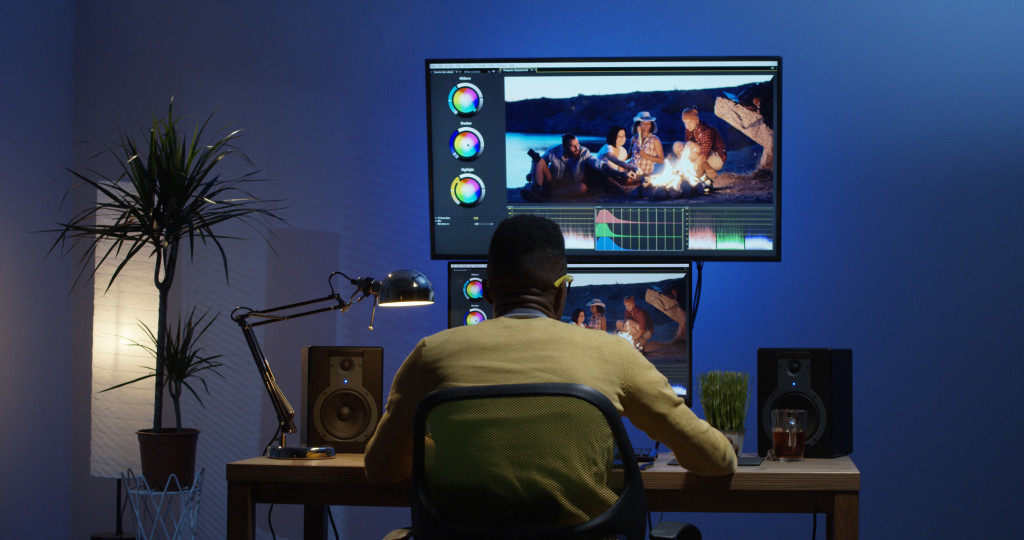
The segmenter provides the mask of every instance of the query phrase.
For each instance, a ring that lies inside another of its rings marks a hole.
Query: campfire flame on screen
[[[696,147],[692,142],[685,145],[681,157],[673,162],[666,162],[666,167],[661,173],[647,179],[647,184],[655,187],[662,186],[670,189],[674,188],[679,189],[684,180],[688,182],[690,186],[696,186],[699,182],[699,180],[693,158]]]

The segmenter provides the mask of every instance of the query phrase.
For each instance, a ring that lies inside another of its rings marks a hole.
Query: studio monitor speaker
[[[302,350],[302,413],[301,432],[309,446],[330,446],[340,453],[360,453],[365,451],[366,444],[374,432],[382,414],[382,349],[378,347],[347,347],[311,346]]]
[[[814,458],[831,458],[852,453],[852,350],[830,348],[792,349],[760,348],[757,353],[758,455],[765,456],[772,446],[770,411],[774,409],[807,409],[807,436],[804,456]]]

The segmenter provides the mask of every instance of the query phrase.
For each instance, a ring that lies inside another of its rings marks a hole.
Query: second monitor
[[[691,274],[688,262],[669,266],[652,264],[570,264],[568,272],[574,276],[562,320],[568,324],[580,324],[597,331],[615,334],[631,342],[666,376],[676,393],[692,407],[692,362],[690,322]],[[450,262],[448,273],[448,327],[478,324],[493,317],[493,308],[482,298],[483,282],[486,278],[486,262]],[[637,317],[627,317],[627,305],[646,314],[650,327],[639,328],[637,324],[626,321]]]

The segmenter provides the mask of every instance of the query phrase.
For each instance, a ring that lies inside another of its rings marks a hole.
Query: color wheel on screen
[[[483,181],[477,176],[472,174],[464,173],[455,178],[451,186],[451,195],[456,204],[463,207],[473,207],[478,205],[483,199],[486,191]]]
[[[481,279],[477,278],[472,278],[467,280],[463,287],[464,296],[470,300],[479,300],[483,298],[483,283]]]
[[[483,103],[483,96],[479,88],[472,84],[468,83],[461,83],[452,88],[448,97],[448,104],[453,113],[459,116],[464,117],[472,116],[478,113],[482,107]]]
[[[462,127],[453,133],[449,142],[450,150],[453,156],[460,160],[469,161],[476,159],[482,153],[484,146],[483,137],[477,130],[467,127]]]
[[[487,318],[486,314],[481,310],[477,308],[472,308],[466,312],[464,321],[466,325],[473,325],[478,324],[486,320]]]

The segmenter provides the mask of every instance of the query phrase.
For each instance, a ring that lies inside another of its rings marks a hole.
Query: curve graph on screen
[[[603,208],[596,211],[595,220],[595,250],[600,251],[682,251],[685,247],[684,208]]]

